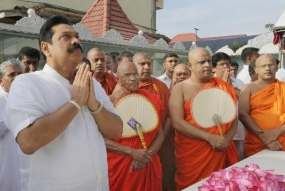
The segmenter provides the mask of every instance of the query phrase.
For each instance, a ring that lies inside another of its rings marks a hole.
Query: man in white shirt
[[[158,79],[166,84],[169,89],[170,89],[172,82],[172,77],[174,69],[174,68],[179,62],[179,58],[177,54],[173,53],[168,53],[164,56],[163,61],[163,66],[165,70],[165,73],[157,78]]]
[[[230,76],[230,66],[231,60],[229,56],[225,53],[220,52],[215,54],[212,57],[212,62],[216,77],[220,77],[221,78],[225,81],[232,85],[236,93],[237,99],[239,96],[239,94],[244,84],[241,80],[231,77]],[[233,138],[240,159],[244,159],[244,148],[243,144],[245,137],[245,129],[243,125],[239,120],[237,130]]]
[[[257,48],[251,47],[249,47],[242,50],[241,57],[244,63],[244,66],[242,70],[238,73],[237,78],[238,79],[240,79],[245,84],[247,84],[251,82],[251,79],[249,75],[248,69],[249,65],[257,59],[259,55],[258,53],[259,49]]]
[[[278,79],[280,81],[285,82],[285,67],[283,63],[283,67],[278,69],[278,71],[276,73],[276,79]],[[276,61],[277,66],[280,62],[277,58]]]
[[[19,61],[15,59],[11,59],[4,62],[0,65],[0,83],[3,90],[0,94],[0,191],[20,191],[20,174],[19,163],[18,150],[18,146],[15,141],[12,132],[9,131],[4,123],[4,110],[6,103],[9,91],[11,84],[15,78],[23,72],[22,68]]]
[[[93,80],[89,66],[82,64],[74,77],[75,67],[81,62],[83,53],[78,34],[72,27],[72,23],[64,16],[53,16],[44,23],[40,31],[39,42],[43,57],[47,63],[42,71],[22,75],[15,79],[11,87],[5,110],[5,124],[13,134],[22,152],[19,156],[21,177],[21,191],[37,191],[41,190],[60,191],[102,191],[109,190],[108,182],[106,149],[103,137],[114,139],[119,138],[122,133],[122,122],[109,99],[99,83]]]

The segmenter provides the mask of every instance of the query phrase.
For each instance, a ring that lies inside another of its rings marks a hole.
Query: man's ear
[[[40,48],[43,53],[46,57],[50,57],[51,55],[49,45],[47,42],[41,42],[41,44]]]
[[[163,64],[163,68],[165,69],[165,61]]]
[[[119,77],[117,76],[115,77],[116,79],[117,85],[119,82]]]
[[[187,64],[187,65],[190,71],[192,71],[192,65],[189,61]]]
[[[0,80],[0,86],[3,87],[3,81],[1,77]]]

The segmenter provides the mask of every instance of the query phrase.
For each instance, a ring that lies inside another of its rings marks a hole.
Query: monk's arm
[[[149,152],[152,157],[155,153],[157,153],[161,146],[165,138],[165,136],[164,132],[162,128],[161,127],[156,137],[153,141],[151,145],[148,149]]]
[[[258,131],[261,130],[254,120],[251,118],[250,113],[250,96],[251,98],[250,86],[247,85],[243,87],[240,93],[238,104],[239,115],[239,119],[243,124],[247,130],[258,137],[259,137],[259,135]]]
[[[172,127],[172,125],[171,118],[169,117],[166,118],[163,128],[164,134],[166,137],[170,131]]]
[[[228,131],[226,132],[225,137],[228,141],[229,142],[231,141],[235,134],[237,129],[238,123],[238,121],[237,116],[232,123]]]
[[[209,142],[209,138],[213,135],[209,133],[195,127],[188,123],[184,118],[184,107],[183,109],[184,101],[181,83],[180,85],[179,83],[174,86],[170,97],[169,104],[170,111],[173,128],[180,132],[186,136],[197,139],[207,141]]]
[[[106,138],[104,138],[105,144],[107,148],[107,150],[113,152],[124,155],[129,156],[137,160],[146,164],[151,161],[151,157],[147,151],[146,149],[134,149],[130,147],[120,144],[110,139]]]

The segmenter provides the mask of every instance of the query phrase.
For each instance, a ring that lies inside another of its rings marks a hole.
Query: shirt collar
[[[167,76],[166,71],[163,75],[163,79],[167,79],[172,80]]]
[[[65,78],[62,76],[56,71],[46,63],[43,69],[43,72],[51,76],[59,81],[65,85],[69,85],[70,87],[70,82]]]

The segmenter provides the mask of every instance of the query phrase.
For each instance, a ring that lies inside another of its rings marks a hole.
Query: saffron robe
[[[117,84],[116,79],[113,75],[108,73],[109,72],[104,72],[103,77],[98,81],[101,85],[105,91],[105,92],[108,96],[111,95],[115,88],[116,84]]]
[[[232,140],[230,142],[228,147],[225,152],[217,152],[213,150],[211,145],[208,142],[188,137],[176,130],[175,139],[175,143],[176,171],[175,178],[177,190],[181,190],[203,179],[208,177],[211,173],[227,167],[236,163],[239,161],[238,155],[234,144]],[[193,97],[184,104],[184,110],[185,120],[195,127],[204,131],[214,134],[219,135],[219,131],[217,127],[208,128],[204,128],[198,125],[194,120],[190,110],[193,99]],[[202,89],[211,87],[215,87],[220,88],[228,92],[236,103],[236,95],[234,90],[231,85],[230,85],[219,78],[213,77],[211,81],[203,86]],[[221,127],[224,135],[231,126],[231,122],[220,126]]]
[[[250,99],[250,116],[257,124],[262,130],[270,130],[275,128],[285,123],[285,83],[276,80],[275,82],[252,95]],[[246,135],[244,143],[245,157],[248,157],[257,153],[267,148],[261,141],[258,137],[254,135],[247,130],[246,131]],[[278,140],[282,145],[282,150],[285,151],[285,134],[278,136]]]
[[[162,169],[159,157],[157,153],[152,156],[152,161],[146,165],[143,169],[139,170],[135,170],[130,174],[130,169],[133,161],[132,157],[120,154],[113,152],[109,151],[107,152],[108,162],[108,170],[110,191],[133,191],[137,190],[144,191],[158,191],[162,190],[162,182],[161,184],[162,176]],[[160,99],[157,95],[152,94],[145,90],[137,90],[136,94],[138,93],[144,96],[153,104],[157,111],[159,115],[163,110],[163,106]],[[127,138],[122,138],[115,140],[117,142],[123,145],[136,149],[143,149],[142,144],[139,136],[135,137]],[[150,132],[144,133],[145,142],[148,149],[156,137],[159,131],[161,124],[161,119],[159,119],[159,122],[156,128]]]
[[[162,145],[158,153],[159,153],[160,159],[162,164],[163,174],[163,190],[168,189],[166,190],[170,191],[176,188],[175,183],[174,177],[175,173],[175,167],[174,146],[174,129],[172,128],[169,133],[170,134],[166,135],[165,140]],[[147,90],[151,93],[158,95],[161,99],[164,105],[165,110],[164,111],[162,115],[162,125],[164,124],[166,119],[170,116],[169,108],[169,104],[170,92],[167,86],[161,81],[155,78],[151,77],[150,81],[142,83],[141,83],[139,88]]]

